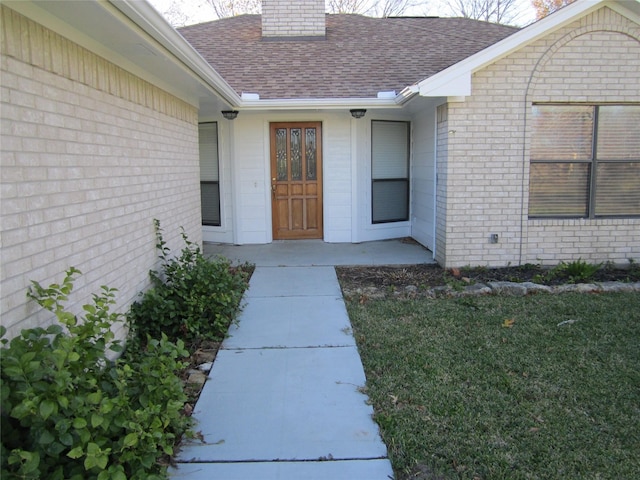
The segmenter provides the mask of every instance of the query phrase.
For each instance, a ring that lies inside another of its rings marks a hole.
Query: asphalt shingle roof
[[[184,37],[238,93],[259,93],[261,99],[375,98],[378,92],[394,90],[398,93],[404,88],[422,80],[495,43],[516,32],[518,28],[467,19],[420,17],[375,18],[358,15],[339,14],[326,16],[326,38],[309,40],[294,39],[288,40],[261,39],[261,15],[244,15],[181,28],[179,31]]]

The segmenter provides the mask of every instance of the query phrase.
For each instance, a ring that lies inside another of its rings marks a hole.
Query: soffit
[[[107,2],[95,1],[58,0],[54,1],[38,0],[33,2],[15,1],[4,2],[7,6],[32,19],[138,76],[198,107],[202,113],[205,109],[210,115],[227,107],[231,102],[214,93],[216,89],[190,68],[192,67],[179,58],[145,29],[137,25],[117,8]],[[169,33],[173,31],[163,18],[145,2],[137,2],[137,6],[145,7],[144,15],[150,18],[158,24],[165,27]],[[176,39],[189,49],[192,48],[174,31]],[[127,2],[120,2],[119,8],[127,6]]]

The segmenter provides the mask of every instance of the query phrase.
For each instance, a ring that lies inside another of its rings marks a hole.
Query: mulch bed
[[[382,288],[402,288],[412,285],[422,289],[431,288],[446,285],[456,281],[463,281],[471,284],[503,281],[516,282],[533,282],[551,286],[574,282],[566,275],[558,274],[553,276],[549,275],[550,270],[537,265],[528,265],[515,267],[495,268],[475,268],[445,269],[435,264],[422,264],[420,265],[359,267],[336,267],[338,278],[342,286],[350,289],[371,287]],[[640,268],[623,268],[608,266],[599,269],[588,282],[604,282],[611,281],[634,282],[640,281]]]

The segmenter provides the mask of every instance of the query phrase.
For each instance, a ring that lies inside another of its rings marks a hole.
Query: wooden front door
[[[320,122],[307,122],[305,123],[272,123],[270,127],[270,141],[273,239],[323,239],[322,184],[322,139]]]

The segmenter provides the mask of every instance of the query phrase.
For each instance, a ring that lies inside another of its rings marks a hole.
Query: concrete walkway
[[[373,411],[362,391],[365,377],[333,265],[350,260],[354,263],[375,264],[375,257],[385,258],[385,263],[430,263],[430,253],[418,246],[399,242],[377,242],[356,246],[340,244],[328,249],[313,242],[287,242],[281,252],[277,251],[279,245],[233,247],[224,254],[237,262],[251,261],[257,265],[245,297],[245,306],[237,325],[232,326],[215,362],[193,413],[204,441],[193,441],[180,451],[177,467],[171,470],[172,478],[237,480],[244,479],[274,480],[278,479],[387,480],[394,477],[385,448],[372,417]]]

